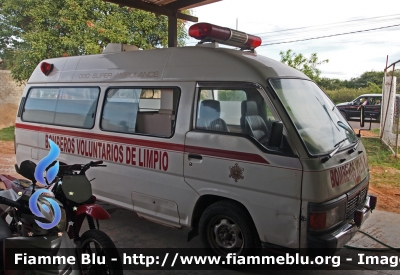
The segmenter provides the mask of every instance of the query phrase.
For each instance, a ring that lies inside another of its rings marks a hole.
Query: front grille
[[[346,207],[346,219],[351,218],[353,218],[354,213],[358,205],[359,205],[365,201],[367,194],[368,188],[368,184],[367,186],[363,188],[360,192],[355,195],[355,196],[348,200]]]

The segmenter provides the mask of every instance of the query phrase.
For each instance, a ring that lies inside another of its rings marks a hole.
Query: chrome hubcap
[[[243,244],[242,232],[241,231],[238,225],[234,223],[232,223],[226,219],[222,219],[214,225],[215,242],[221,247],[226,249],[237,248],[241,248]]]

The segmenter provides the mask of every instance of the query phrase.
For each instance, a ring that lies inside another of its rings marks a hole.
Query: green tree
[[[343,80],[332,78],[331,78],[322,77],[318,79],[317,84],[323,88],[324,89],[333,90],[350,87],[348,85],[349,80]]]
[[[369,83],[373,83],[381,87],[382,85],[384,73],[382,70],[381,72],[375,71],[368,71],[363,73],[363,74],[356,78],[351,78],[350,82],[355,86],[348,88],[361,88],[368,87]]]
[[[281,57],[281,61],[289,66],[301,71],[310,78],[315,81],[319,80],[321,72],[317,67],[318,66],[325,63],[327,63],[330,61],[328,59],[320,61],[316,53],[311,54],[310,58],[306,58],[303,54],[296,54],[290,49],[285,52],[282,51],[279,53]]]
[[[166,16],[160,16],[140,10],[123,7],[100,0],[0,0],[0,57],[11,72],[14,79],[21,82],[27,80],[38,63],[43,59],[56,57],[95,54],[100,53],[108,43],[124,43],[138,46],[143,49],[147,49],[167,46],[168,20]],[[185,22],[179,19],[178,28],[178,44],[183,46],[186,33],[184,28]]]
[[[344,80],[325,78],[323,77],[317,80],[317,84],[326,90],[338,90],[343,88],[354,89],[362,89],[366,88],[371,93],[382,93],[382,87],[384,72],[382,71],[367,71],[362,74],[358,77],[352,78],[349,80]],[[388,71],[386,75],[395,75],[400,80],[400,70],[396,69],[398,70],[392,71]],[[397,85],[397,92],[400,93],[400,85]]]

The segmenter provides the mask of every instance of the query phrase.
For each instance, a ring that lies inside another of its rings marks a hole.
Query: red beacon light
[[[207,23],[199,23],[192,25],[189,29],[189,35],[195,39],[202,40],[198,43],[211,42],[217,42],[223,44],[241,48],[243,50],[253,50],[257,47],[261,45],[262,41],[260,37],[248,34],[228,28],[214,25]]]
[[[55,65],[46,62],[42,62],[40,65],[40,68],[43,74],[47,76],[49,75],[52,70],[54,66]]]

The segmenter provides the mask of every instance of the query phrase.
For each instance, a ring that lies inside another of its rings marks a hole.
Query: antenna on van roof
[[[199,23],[192,25],[189,29],[189,35],[194,38],[201,40],[199,44],[206,42],[216,42],[227,45],[231,46],[238,47],[242,50],[249,50],[254,51],[254,49],[261,45],[262,41],[260,37],[252,35],[242,32],[228,28],[215,25],[207,23]]]

